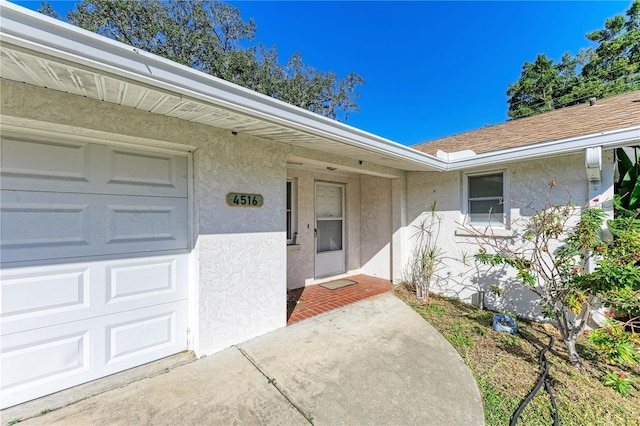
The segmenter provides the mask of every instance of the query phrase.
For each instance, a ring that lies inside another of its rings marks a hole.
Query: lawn
[[[538,352],[530,343],[519,335],[492,330],[493,312],[478,309],[474,306],[434,295],[426,302],[419,300],[400,284],[394,292],[433,326],[454,346],[473,373],[482,396],[486,425],[508,425],[514,412],[524,397],[532,390],[539,377]],[[579,342],[579,350],[584,362],[584,369],[578,369],[569,364],[567,353],[554,328],[518,320],[517,324],[522,334],[546,344],[549,339],[534,331],[532,327],[543,328],[556,336],[555,346],[546,354],[550,365],[549,376],[562,425],[640,425],[640,367],[626,368],[625,373],[634,381],[636,388],[631,390],[628,396],[622,396],[611,388],[604,385],[600,379],[608,369],[618,370],[591,354],[590,343],[583,336]],[[550,400],[543,387],[523,412],[517,425],[548,425],[553,423]]]

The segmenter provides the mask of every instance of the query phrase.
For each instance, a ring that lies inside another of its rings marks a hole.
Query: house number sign
[[[262,195],[258,194],[228,193],[226,199],[227,204],[231,207],[242,207],[259,208],[263,206],[264,199]]]

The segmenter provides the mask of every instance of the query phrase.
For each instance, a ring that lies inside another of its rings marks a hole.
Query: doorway
[[[315,244],[316,248],[315,257],[315,277],[318,278],[337,274],[345,272],[344,232],[345,228],[344,213],[344,184],[323,182],[316,182],[315,189]]]

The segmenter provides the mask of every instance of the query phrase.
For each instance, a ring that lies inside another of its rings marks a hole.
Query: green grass
[[[479,310],[471,305],[433,295],[427,303],[418,300],[402,286],[398,286],[395,293],[440,332],[460,354],[474,376],[483,400],[486,425],[508,425],[514,412],[522,400],[531,390],[539,377],[538,352],[532,345],[520,336],[492,330],[493,312]],[[585,339],[579,340],[579,347],[585,366],[581,371],[570,364],[563,344],[557,337],[553,350],[546,355],[550,365],[550,377],[562,425],[640,426],[640,389],[633,389],[628,397],[623,397],[610,388],[603,385],[600,379],[604,371],[613,368],[598,357],[590,354],[590,343]],[[518,425],[552,425],[552,407],[550,399],[543,388],[523,412]],[[539,336],[544,343],[548,340],[532,331],[532,324],[518,320],[518,328],[527,336]],[[640,368],[626,368],[626,374],[634,379],[636,384],[640,384]]]

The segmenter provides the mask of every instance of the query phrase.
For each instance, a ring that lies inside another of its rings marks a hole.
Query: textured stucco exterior
[[[261,139],[237,135],[204,126],[46,89],[2,80],[3,105],[2,114],[13,122],[23,122],[39,129],[105,138],[105,142],[129,138],[141,144],[162,148],[174,148],[184,144],[196,147],[192,157],[193,193],[191,268],[189,283],[189,346],[199,355],[208,354],[282,326],[286,325],[286,251],[284,211],[287,148],[283,145]],[[264,196],[264,207],[257,209],[230,208],[225,201],[227,192],[258,193]]]
[[[392,222],[392,182],[397,179],[361,174],[350,173],[346,174],[303,170],[291,167],[287,172],[287,177],[293,180],[297,195],[297,228],[298,237],[296,245],[287,247],[287,287],[291,289],[313,284],[335,278],[315,278],[315,241],[314,237],[315,221],[315,182],[344,183],[345,193],[345,275],[362,273],[391,280],[392,259],[391,254]],[[317,158],[313,153],[307,152],[308,157]]]
[[[464,223],[463,210],[463,181],[466,173],[499,170],[504,170],[508,178],[509,193],[505,195],[510,201],[510,218],[512,228],[517,226],[518,218],[530,215],[532,211],[522,206],[531,202],[534,209],[544,206],[550,181],[556,181],[556,186],[551,199],[551,204],[564,204],[570,200],[578,206],[586,206],[595,199],[604,204],[605,209],[611,210],[612,188],[614,164],[613,151],[604,151],[601,183],[589,183],[586,172],[584,154],[577,154],[532,161],[523,161],[493,169],[471,170],[464,172],[456,171],[440,173],[408,173],[408,219],[406,256],[410,256],[416,240],[411,237],[432,203],[436,202],[438,214],[442,219],[437,246],[442,250],[445,267],[438,275],[442,278],[431,288],[435,292],[458,298],[467,302],[475,302],[479,290],[486,293],[486,305],[492,308],[512,312],[531,317],[539,317],[540,313],[537,300],[532,292],[511,289],[508,298],[498,298],[490,292],[489,287],[496,284],[507,286],[513,275],[508,269],[494,268],[490,270],[475,263],[472,257],[479,249],[474,239],[461,232],[460,225]]]
[[[343,183],[345,187],[345,273],[364,273],[392,280],[392,270],[399,270],[398,258],[392,256],[392,239],[399,231],[402,212],[394,207],[394,200],[404,198],[404,172],[377,165],[248,136],[193,123],[25,84],[1,80],[3,122],[61,136],[67,135],[112,143],[143,145],[152,149],[190,150],[190,211],[191,247],[188,283],[189,347],[199,356],[209,354],[283,326],[286,322],[286,288],[294,288],[321,282],[314,275],[315,248],[314,233],[315,209],[314,190],[316,181]],[[294,178],[297,188],[297,218],[298,246],[286,246],[285,199],[287,178]],[[260,208],[232,208],[225,203],[228,192],[262,194],[265,204]],[[300,168],[290,168],[294,158],[306,164]],[[326,164],[338,167],[338,172],[326,172]]]
[[[539,207],[545,198],[549,180],[554,180],[557,185],[552,203],[563,203],[570,199],[578,205],[612,200],[613,151],[604,151],[601,184],[588,183],[583,153],[530,161],[522,161],[493,169],[440,172],[406,172],[360,161],[218,129],[2,79],[3,120],[40,131],[96,138],[109,142],[136,144],[162,149],[191,150],[191,203],[190,224],[192,238],[188,284],[189,325],[189,347],[199,355],[210,353],[286,325],[286,289],[309,285],[337,277],[317,279],[314,275],[315,255],[315,183],[320,181],[345,184],[345,274],[362,273],[397,281],[403,280],[414,245],[416,227],[434,201],[442,221],[437,245],[444,253],[446,267],[432,290],[471,302],[481,290],[487,294],[486,304],[494,308],[517,312],[534,317],[538,315],[537,303],[530,292],[511,292],[509,300],[493,297],[488,286],[509,281],[510,272],[505,270],[484,270],[473,263],[472,256],[478,249],[473,239],[460,233],[460,225],[463,221],[463,182],[466,173],[504,170],[508,179],[508,199],[512,201],[508,217],[513,225],[520,216],[530,214],[520,203],[530,202]],[[288,178],[295,181],[298,238],[295,246],[286,246],[286,182]],[[224,200],[229,192],[262,194],[265,204],[260,208],[232,208]]]
[[[392,180],[378,177],[365,176],[361,177],[361,227],[360,260],[362,273],[387,279],[392,279],[392,269],[391,246],[393,229]]]
[[[298,288],[315,282],[315,240],[314,236],[315,224],[315,183],[318,181],[344,184],[345,191],[344,222],[345,228],[344,233],[345,265],[346,271],[353,271],[359,269],[359,262],[358,249],[360,237],[360,178],[356,176],[326,173],[294,169],[289,169],[287,173],[289,178],[293,179],[297,189],[297,227],[298,237],[297,246],[288,247],[287,256],[288,271],[287,278],[287,288]]]

